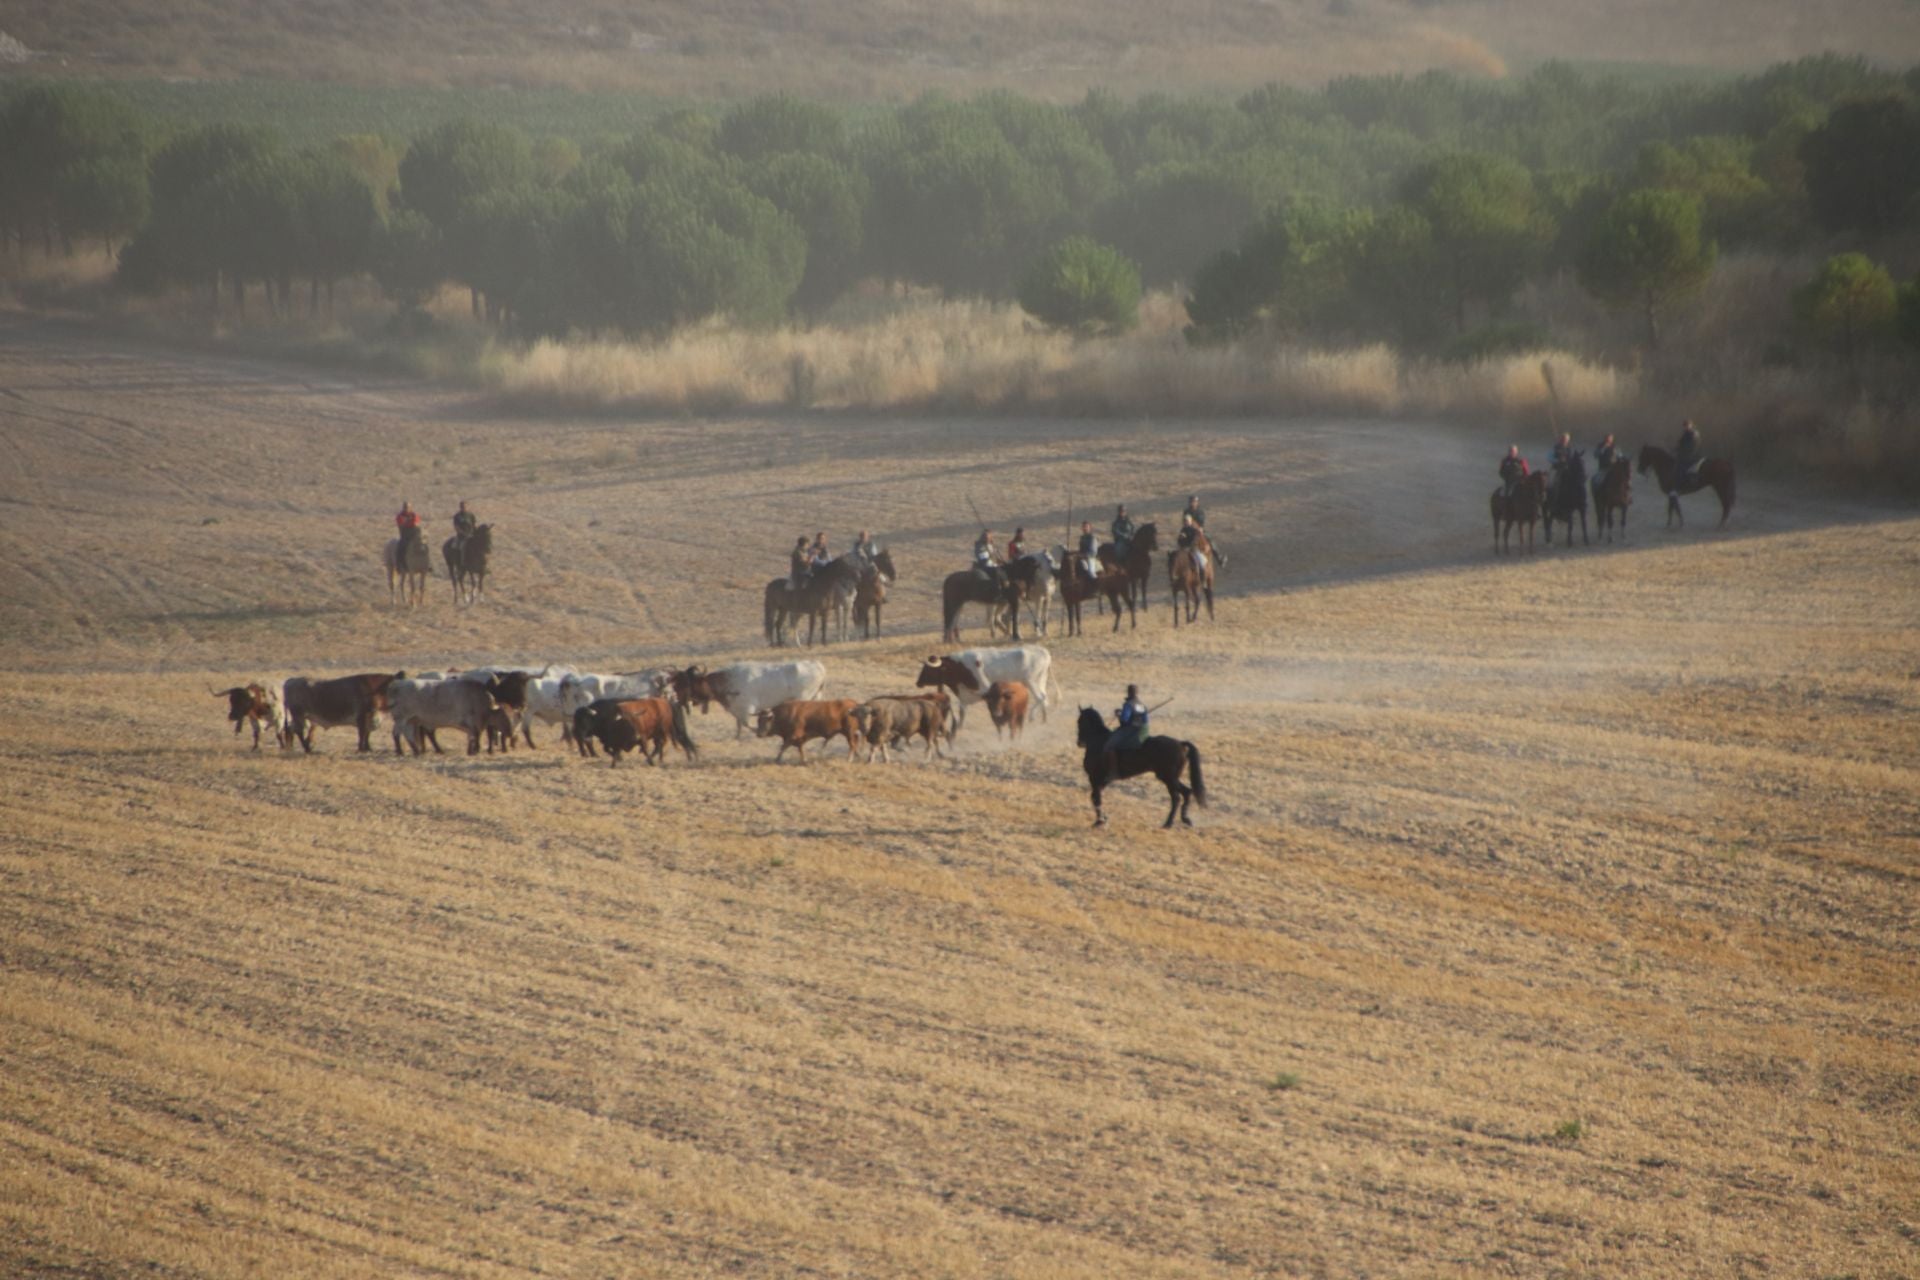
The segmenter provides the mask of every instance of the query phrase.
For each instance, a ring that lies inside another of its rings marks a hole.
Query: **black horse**
[[[480,524],[463,542],[458,536],[447,539],[443,546],[443,553],[453,590],[455,603],[472,603],[482,594],[491,548],[491,532],[493,525]]]
[[[1141,612],[1147,611],[1150,579],[1158,546],[1156,522],[1149,521],[1138,526],[1130,543],[1124,561],[1119,557],[1116,543],[1103,543],[1098,550],[1098,560],[1105,568],[1122,567],[1126,571],[1129,603],[1136,605]]]
[[[763,621],[768,642],[777,647],[787,644],[797,633],[799,620],[804,617],[807,622],[807,645],[812,646],[817,626],[821,644],[831,641],[827,617],[831,611],[839,620],[842,640],[849,638],[850,628],[845,623],[861,579],[861,569],[846,556],[840,556],[816,570],[795,589],[784,576],[770,581],[763,594]]]
[[[1566,545],[1571,547],[1572,516],[1577,510],[1582,528],[1583,545],[1590,545],[1587,520],[1588,498],[1584,453],[1575,449],[1565,464],[1560,468],[1556,482],[1549,487],[1545,505],[1545,539],[1548,545],[1552,545],[1552,531],[1556,520],[1566,523]]]
[[[1148,737],[1141,747],[1117,751],[1115,773],[1107,772],[1106,744],[1111,734],[1102,715],[1094,708],[1081,707],[1077,741],[1085,750],[1083,765],[1090,784],[1096,826],[1105,825],[1101,794],[1108,783],[1151,772],[1167,787],[1171,805],[1163,829],[1172,825],[1176,814],[1185,825],[1192,825],[1188,810],[1195,799],[1204,807],[1208,801],[1202,775],[1200,754],[1193,743],[1159,735]],[[1184,767],[1192,780],[1190,787],[1179,780]]]

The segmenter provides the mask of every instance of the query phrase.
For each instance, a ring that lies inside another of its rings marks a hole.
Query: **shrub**
[[[1017,295],[1022,306],[1031,314],[1051,326],[1091,332],[1116,332],[1131,328],[1136,322],[1142,290],[1138,268],[1119,252],[1084,236],[1073,236],[1054,244],[1028,271]]]

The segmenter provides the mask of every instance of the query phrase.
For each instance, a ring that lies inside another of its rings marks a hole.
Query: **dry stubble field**
[[[1920,907],[1920,520],[1749,483],[1731,531],[1665,535],[1643,493],[1630,546],[1494,562],[1482,518],[1495,439],[1410,425],[889,420],[514,420],[442,391],[152,350],[0,322],[0,1084],[0,1274],[37,1276],[1214,1275],[1920,1275]],[[1058,527],[1066,502],[1120,499],[1162,520],[1197,486],[1236,559],[1216,624],[1174,634],[1163,602],[1134,631],[1052,643],[1065,697],[1111,706],[1128,678],[1173,702],[1157,725],[1201,744],[1214,801],[1194,831],[1159,832],[1162,803],[1131,782],[1094,833],[1065,714],[1009,749],[972,719],[950,764],[771,766],[772,749],[696,716],[699,764],[613,771],[554,750],[418,761],[354,756],[348,731],[326,731],[314,757],[248,752],[205,690],[245,678],[552,658],[623,667],[760,650],[756,595],[798,530],[880,531],[906,576],[885,641],[829,651],[830,693],[900,688],[934,640],[932,584],[965,556],[968,495],[999,520]],[[502,552],[490,602],[390,610],[375,557],[402,495],[444,520],[461,496],[498,523]]]

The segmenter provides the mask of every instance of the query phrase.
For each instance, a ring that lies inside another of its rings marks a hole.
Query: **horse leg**
[[[1210,581],[1203,586],[1207,616],[1209,621],[1213,621],[1215,616],[1214,609],[1213,588]]]
[[[1583,540],[1583,546],[1591,545],[1589,537],[1587,511],[1583,505],[1579,511]],[[1569,522],[1568,539],[1570,545],[1571,525]]]
[[[1093,826],[1098,827],[1104,826],[1106,822],[1102,806],[1102,795],[1105,781],[1104,776],[1096,776],[1090,773],[1091,800],[1095,815]]]
[[[1184,789],[1177,780],[1161,773],[1160,777],[1168,792],[1170,801],[1169,810],[1163,823],[1163,829],[1170,829],[1179,810],[1181,801],[1180,791]]]

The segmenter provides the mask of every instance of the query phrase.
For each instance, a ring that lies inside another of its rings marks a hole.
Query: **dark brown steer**
[[[280,706],[276,695],[258,683],[251,683],[245,686],[238,686],[222,691],[212,691],[215,697],[226,697],[229,701],[229,720],[233,723],[235,736],[239,735],[244,725],[251,722],[253,730],[253,749],[259,751],[263,724],[277,736],[281,726]]]
[[[761,737],[774,736],[781,740],[782,746],[776,757],[777,764],[788,748],[797,748],[801,764],[805,763],[804,744],[813,738],[827,741],[840,736],[847,741],[850,759],[862,733],[857,714],[860,704],[850,699],[812,701],[793,699],[759,712],[756,718],[756,734]]]
[[[387,708],[387,688],[394,680],[406,678],[404,672],[368,673],[317,681],[304,677],[293,677],[283,684],[282,705],[286,719],[281,745],[289,747],[297,740],[308,753],[312,752],[313,729],[352,725],[358,733],[358,750],[363,753],[370,751],[370,737],[376,715]]]
[[[687,732],[684,707],[665,698],[601,699],[575,712],[574,738],[583,755],[594,755],[593,740],[598,740],[615,767],[621,754],[638,746],[647,764],[663,764],[665,748],[670,740],[691,760],[697,758],[697,748]]]
[[[856,715],[868,747],[868,762],[872,761],[877,750],[882,761],[890,759],[888,747],[910,743],[916,736],[925,739],[928,758],[940,753],[940,738],[950,736],[951,701],[944,691],[927,694],[886,696],[870,700],[859,708]]]

